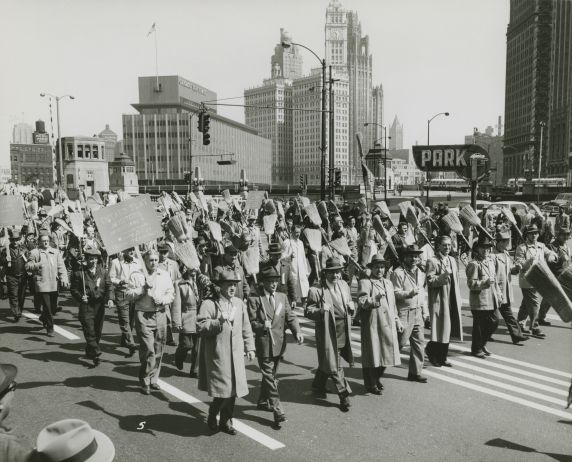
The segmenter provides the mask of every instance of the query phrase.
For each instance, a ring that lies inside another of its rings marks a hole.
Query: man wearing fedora
[[[244,269],[239,259],[239,250],[230,242],[226,242],[224,246],[224,252],[221,257],[221,262],[220,264],[225,270],[239,274],[240,282],[237,284],[235,296],[243,301],[247,300],[250,294],[250,286],[247,281]],[[215,276],[215,272],[213,269],[213,279]]]
[[[219,266],[215,271],[215,282],[220,290],[218,297],[206,300],[201,304],[197,320],[197,330],[201,338],[201,346],[199,370],[199,389],[207,392],[213,399],[209,409],[207,423],[212,432],[220,430],[231,435],[237,434],[232,424],[235,400],[248,394],[244,357],[245,352],[249,361],[255,358],[255,345],[246,305],[242,299],[236,297],[237,285],[241,280],[240,274]],[[217,417],[220,413],[220,419],[217,425]]]
[[[552,243],[548,244],[548,248],[554,252],[557,256],[557,260],[548,265],[557,279],[563,271],[570,265],[571,259],[570,249],[567,244],[571,232],[569,227],[560,227],[558,231],[555,239]],[[547,313],[551,307],[549,302],[543,299],[540,306],[538,318],[538,324],[542,326],[550,326],[551,324],[546,318]]]
[[[103,267],[99,262],[101,257],[100,250],[90,248],[84,252],[86,263],[86,267],[72,273],[70,292],[79,304],[79,318],[86,343],[85,351],[87,358],[92,360],[95,366],[99,365],[101,355],[100,342],[103,326],[106,306],[113,307],[113,295],[111,282]]]
[[[511,305],[514,298],[512,284],[512,274],[518,274],[518,270],[513,263],[508,251],[512,235],[511,234],[510,226],[498,226],[495,238],[496,245],[491,255],[495,263],[495,276],[499,288],[500,298],[500,304],[498,308],[499,315],[503,317],[508,331],[514,344],[518,344],[529,339],[529,337],[524,335],[512,311]]]
[[[538,242],[539,230],[536,225],[527,225],[523,231],[525,242],[519,245],[515,252],[515,259],[516,267],[519,271],[519,285],[522,291],[523,296],[517,318],[521,326],[522,333],[530,333],[532,330],[532,336],[541,339],[545,338],[545,334],[538,328],[538,317],[541,301],[541,296],[523,276],[533,263],[543,258],[549,263],[553,263],[557,261],[557,255],[542,243]],[[530,331],[524,327],[524,323],[528,316],[530,324]]]
[[[358,304],[360,320],[362,364],[362,370],[366,392],[376,395],[381,395],[383,388],[381,377],[387,367],[401,364],[397,331],[404,330],[397,312],[393,285],[390,281],[383,278],[386,262],[382,254],[375,254],[367,266],[371,271],[370,277],[360,279],[358,286]]]
[[[42,312],[40,319],[47,331],[47,336],[54,337],[54,328],[53,315],[57,312],[58,286],[58,281],[64,289],[69,287],[68,274],[61,253],[50,246],[50,236],[48,231],[40,231],[38,247],[30,252],[29,260],[26,264],[26,269],[33,273],[35,285],[35,291],[41,304]]]
[[[286,420],[285,414],[280,402],[276,376],[278,367],[286,348],[286,329],[289,329],[300,345],[303,339],[296,314],[292,310],[286,294],[277,291],[281,275],[274,267],[268,267],[259,273],[263,288],[259,295],[249,299],[248,309],[251,326],[255,336],[256,353],[262,376],[260,392],[258,400],[258,409],[273,411],[275,424],[279,425]]]
[[[135,298],[135,311],[136,329],[139,340],[139,355],[140,363],[139,378],[142,388],[142,394],[149,395],[154,390],[161,390],[158,383],[167,331],[167,318],[166,311],[168,307],[174,300],[174,287],[169,273],[159,267],[159,256],[157,252],[151,249],[144,256],[145,269],[141,272],[135,272],[131,275],[127,294]]]
[[[288,269],[282,260],[282,248],[280,243],[276,242],[269,243],[267,254],[267,259],[266,259],[260,263],[260,274],[268,268],[272,268],[277,271],[280,277],[276,291],[284,294],[288,296],[289,305],[293,305],[295,308],[296,298],[296,294],[294,286],[294,281],[290,278]],[[260,287],[263,293],[262,283]]]
[[[444,366],[452,367],[451,363],[447,360],[450,338],[455,337],[463,342],[462,317],[461,310],[462,306],[457,264],[455,259],[450,256],[453,244],[449,235],[441,235],[436,238],[435,245],[435,256],[427,259],[426,268],[426,276],[428,291],[428,305],[431,321],[431,339],[425,348],[429,360],[433,366],[438,367]]]
[[[471,354],[482,359],[492,354],[486,347],[488,341],[499,324],[495,312],[500,307],[502,296],[501,291],[496,279],[495,261],[489,256],[494,242],[485,234],[480,232],[478,239],[473,244],[473,259],[468,264],[466,268],[467,283],[469,290],[469,304],[473,318]]]
[[[414,244],[401,249],[401,265],[392,272],[391,279],[395,292],[396,305],[403,330],[398,332],[399,346],[402,350],[409,340],[410,350],[408,372],[408,380],[423,383],[427,383],[427,378],[422,373],[424,362],[424,319],[429,317],[425,300],[425,274],[418,266],[420,262],[420,255],[424,252]]]
[[[354,362],[351,347],[351,317],[355,310],[349,286],[342,278],[342,272],[344,268],[344,261],[331,256],[326,261],[323,270],[325,280],[322,287],[312,287],[309,292],[305,308],[305,316],[315,322],[315,331],[316,347],[318,355],[318,366],[312,386],[314,395],[318,398],[326,398],[326,382],[329,377],[334,381],[340,401],[340,409],[344,412],[348,412],[351,405],[349,398],[351,391],[349,384],[345,378],[341,361],[343,357],[352,367]]]
[[[15,322],[19,321],[21,317],[26,293],[27,278],[26,277],[26,250],[22,245],[22,238],[19,230],[15,229],[11,229],[9,235],[10,244],[3,249],[0,258],[0,266],[5,267],[7,290],[10,306]]]

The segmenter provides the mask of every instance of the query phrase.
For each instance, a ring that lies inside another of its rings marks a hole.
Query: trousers
[[[381,382],[381,378],[386,368],[384,367],[365,367],[361,369],[364,381],[364,387],[368,390],[375,388],[381,389],[384,386]]]
[[[25,275],[19,276],[14,276],[6,275],[7,290],[8,298],[9,298],[10,308],[13,314],[18,317],[21,316],[23,307],[25,301],[26,289],[26,279]]]
[[[131,348],[136,347],[132,332],[135,324],[135,316],[134,303],[127,300],[121,300],[120,302],[116,302],[116,307],[121,335],[121,346]]]
[[[443,343],[439,342],[429,341],[427,345],[425,350],[430,361],[435,362],[439,364],[443,364],[447,359],[448,357],[449,343]]]
[[[227,398],[214,398],[212,402],[209,407],[209,415],[217,416],[220,412],[219,426],[224,426],[232,419],[235,405],[236,397],[234,396]]]
[[[165,311],[149,312],[140,311],[136,310],[136,329],[139,341],[139,355],[140,363],[139,378],[142,383],[147,386],[158,382],[162,361],[163,352],[166,339],[167,321]]]
[[[472,336],[471,353],[481,353],[498,325],[498,319],[494,310],[471,310],[473,318]]]
[[[507,303],[508,304],[503,304],[498,308],[498,312],[497,319],[500,320],[498,315],[502,316],[505,322],[508,331],[512,339],[514,340],[518,337],[522,337],[522,332],[519,324],[514,316],[511,306]]]
[[[338,370],[330,374],[325,373],[318,368],[316,371],[312,386],[314,389],[321,390],[325,389],[328,378],[331,378],[334,384],[339,395],[348,396],[351,391],[350,386],[345,377],[343,368],[341,364],[340,350],[338,350]]]
[[[190,372],[196,374],[197,374],[198,370],[198,363],[197,359],[198,351],[199,335],[195,333],[187,333],[179,332],[179,342],[177,348],[175,352],[175,362],[179,361],[182,363],[184,362],[187,356],[189,351],[191,352],[191,363]]]
[[[398,333],[398,337],[400,350],[404,348],[409,340],[410,345],[409,364],[408,375],[415,376],[421,375],[424,363],[424,355],[423,351],[424,345],[424,331],[422,325],[422,316],[419,309],[400,310],[399,316],[404,328],[403,332]]]
[[[258,361],[262,376],[261,381],[260,393],[258,400],[259,403],[269,400],[273,401],[279,399],[279,395],[277,385],[276,374],[280,361],[281,357],[259,357]]]
[[[105,312],[105,305],[103,300],[99,301],[86,303],[81,303],[79,307],[79,318],[86,343],[85,353],[88,358],[93,359],[101,355],[100,344]]]
[[[52,292],[37,292],[37,296],[41,304],[41,311],[40,320],[48,332],[53,332],[54,328],[53,316],[55,315],[57,308],[58,291]]]
[[[518,313],[517,318],[519,322],[525,321],[528,316],[530,321],[530,325],[531,329],[538,329],[538,318],[540,307],[541,301],[541,297],[539,293],[535,289],[529,288],[522,288],[523,299]]]

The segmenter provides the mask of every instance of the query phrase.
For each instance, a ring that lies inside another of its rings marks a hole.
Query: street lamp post
[[[543,120],[539,122],[540,128],[540,142],[539,153],[538,174],[538,181],[539,179],[537,186],[537,202],[540,202],[540,187],[541,169],[542,163],[543,141],[543,131],[546,124]]]
[[[62,154],[61,137],[60,122],[59,101],[67,97],[68,97],[72,100],[76,98],[71,95],[56,96],[49,93],[41,93],[40,96],[42,97],[49,96],[55,99],[56,101],[57,126],[58,138],[57,142],[58,146],[58,164],[59,162],[57,180],[59,187],[63,187],[63,163]]]
[[[367,122],[363,124],[365,128],[370,125],[375,125],[381,127],[384,131],[384,137],[383,135],[384,143],[384,164],[383,162],[384,168],[384,201],[388,202],[387,201],[387,139],[391,139],[391,136],[387,136],[387,126],[373,122]],[[373,143],[375,144],[378,140]]]
[[[449,112],[440,112],[431,117],[427,122],[427,145],[430,145],[430,124],[432,120],[441,115],[448,116],[450,115]],[[426,182],[427,186],[426,193],[426,205],[429,206],[429,199],[430,183],[429,172],[427,169],[426,174]]]
[[[321,148],[320,146],[321,153],[320,176],[320,194],[321,200],[325,200],[326,192],[325,182],[326,170],[326,88],[326,63],[325,59],[321,59],[313,50],[301,44],[292,42],[290,34],[286,31],[282,31],[281,42],[281,46],[284,48],[288,48],[294,45],[301,47],[309,51],[317,58],[321,65],[322,69],[321,107]]]

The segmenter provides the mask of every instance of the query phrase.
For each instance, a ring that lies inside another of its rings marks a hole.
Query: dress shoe
[[[151,389],[155,391],[160,391],[161,389],[162,388],[158,385],[160,384],[155,383],[151,383],[150,386]]]
[[[274,410],[268,401],[259,401],[257,404],[257,409],[263,411],[269,412],[273,412]]]
[[[539,320],[538,323],[539,325],[544,326],[551,326],[551,322],[544,320]]]
[[[288,421],[284,412],[277,412],[275,411],[273,415],[274,419],[274,423],[278,426],[282,423]]]
[[[514,336],[512,340],[513,344],[519,344],[519,342],[523,342],[529,340],[530,337],[522,335],[523,336]]]
[[[210,430],[214,432],[216,432],[220,429],[219,428],[216,416],[215,414],[209,414],[207,420],[207,424]]]
[[[430,357],[429,357],[429,362],[435,367],[440,367],[443,365],[434,358]]]
[[[453,364],[446,360],[444,360],[441,364],[442,366],[449,367],[453,367]]]
[[[312,388],[312,394],[314,398],[319,399],[327,399],[327,393],[325,389]]]
[[[543,339],[547,336],[539,329],[533,329],[531,335],[536,338],[541,339]]]
[[[55,337],[55,332],[53,331],[48,331],[47,334],[48,337]]]
[[[351,404],[348,396],[340,396],[340,408],[342,412],[348,412],[351,406]]]
[[[428,379],[424,376],[420,375],[409,375],[407,379],[408,381],[412,381],[422,383],[427,383]]]
[[[382,383],[378,381],[378,384],[377,382],[376,386],[378,389],[383,391],[384,389],[384,387]]]
[[[15,315],[14,318],[14,322],[17,323],[20,321],[21,315]]]
[[[142,394],[146,395],[150,395],[151,393],[150,386],[146,385],[142,386]]]
[[[128,358],[132,357],[137,351],[139,349],[135,346],[130,346],[132,347],[128,347],[129,351],[129,353],[127,355]]]
[[[471,355],[477,357],[481,359],[485,359],[486,358],[486,354],[482,351],[477,351],[479,352],[471,352]]]
[[[99,356],[97,356],[93,358],[93,363],[96,368],[100,363],[101,361]]]
[[[531,331],[525,327],[524,323],[518,323],[520,324],[521,332],[527,334],[529,334]]]
[[[366,392],[370,394],[377,395],[381,395],[383,394],[382,390],[376,387],[372,387],[374,388],[370,388],[366,389]]]
[[[189,372],[189,377],[192,378],[198,378],[198,373],[194,371],[191,369]]]
[[[235,435],[237,434],[237,430],[229,423],[228,422],[224,424],[221,424],[219,427],[220,431],[221,431],[230,435]]]
[[[176,368],[180,371],[183,370],[184,364],[184,358],[181,357],[176,354],[175,355],[175,364]]]
[[[484,345],[482,348],[483,353],[487,356],[491,356],[492,354]]]

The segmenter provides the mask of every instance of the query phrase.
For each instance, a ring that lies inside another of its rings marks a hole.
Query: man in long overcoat
[[[329,258],[323,270],[325,279],[323,287],[312,287],[309,292],[305,310],[305,317],[315,321],[315,337],[318,356],[318,366],[312,386],[315,397],[326,398],[326,384],[328,377],[331,377],[336,387],[340,400],[340,409],[344,412],[348,412],[351,405],[349,398],[351,391],[349,384],[345,378],[341,361],[343,357],[352,367],[354,362],[351,347],[351,316],[354,312],[354,305],[348,284],[342,280],[343,261],[335,258]]]
[[[383,278],[386,262],[382,254],[376,254],[368,265],[371,270],[371,276],[360,280],[358,288],[358,304],[361,320],[360,319],[363,378],[366,391],[377,396],[382,394],[383,386],[381,379],[386,367],[401,364],[397,331],[402,331],[403,327],[397,312],[393,285],[390,281]]]
[[[245,352],[249,361],[255,358],[255,346],[246,305],[241,299],[235,297],[237,285],[242,279],[237,273],[217,267],[215,283],[220,287],[220,295],[215,299],[206,300],[202,303],[197,320],[197,330],[201,337],[199,373],[199,388],[214,398],[209,408],[207,424],[212,431],[220,430],[234,436],[237,432],[232,425],[232,420],[236,398],[246,396],[248,392],[244,359]],[[220,421],[218,425],[216,417],[220,414]]]
[[[463,340],[461,309],[462,307],[457,265],[455,259],[449,255],[452,248],[451,238],[447,235],[440,235],[436,240],[435,256],[427,259],[426,270],[426,276],[428,291],[428,305],[431,321],[431,341],[427,344],[426,352],[431,364],[437,367],[443,366],[452,367],[451,363],[447,360],[450,338],[454,337]]]

